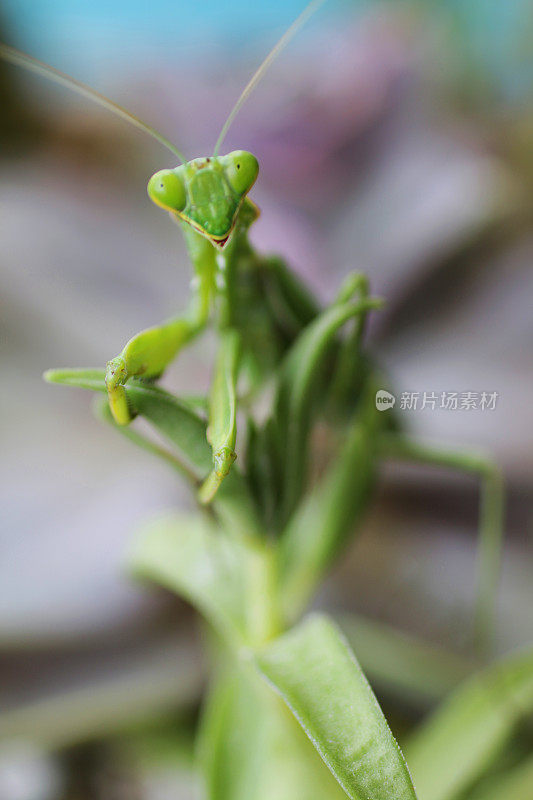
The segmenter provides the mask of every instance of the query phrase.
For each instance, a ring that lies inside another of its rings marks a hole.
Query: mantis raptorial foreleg
[[[214,279],[215,267],[213,247],[206,239],[188,228],[186,232],[189,251],[195,268],[194,291],[193,303],[188,313],[171,319],[158,326],[147,329],[134,336],[125,346],[122,353],[107,363],[106,378],[110,409],[116,422],[120,425],[128,424],[133,416],[133,410],[129,405],[124,385],[130,377],[140,377],[151,380],[158,378],[184,345],[191,341],[205,326],[208,320],[212,297],[214,292]]]
[[[481,481],[477,565],[477,585],[475,615],[475,632],[478,646],[484,647],[489,637],[493,620],[496,595],[500,571],[501,551],[504,523],[504,489],[502,476],[496,465],[488,458],[482,455],[465,453],[459,453],[423,445],[407,437],[397,434],[387,433],[381,438],[380,449],[382,456],[424,464],[445,467],[478,476]]]
[[[131,421],[133,414],[128,402],[124,386],[129,377],[140,377],[152,380],[160,376],[166,367],[174,358],[182,347],[201,331],[205,324],[205,320],[198,318],[188,319],[184,317],[170,320],[162,325],[147,329],[134,336],[127,344],[121,354],[107,363],[106,378],[110,409],[116,422],[121,425],[126,425]]]

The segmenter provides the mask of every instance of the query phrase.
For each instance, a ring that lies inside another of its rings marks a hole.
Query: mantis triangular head
[[[252,153],[241,150],[219,157],[197,158],[173,169],[159,170],[148,182],[148,194],[156,204],[175,215],[210,239],[216,245],[223,246],[232,232],[241,204],[255,182],[259,168],[258,161]]]

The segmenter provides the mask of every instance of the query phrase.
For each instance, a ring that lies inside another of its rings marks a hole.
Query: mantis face
[[[232,231],[242,202],[256,180],[259,169],[257,159],[248,151],[234,151],[225,156],[195,159],[173,169],[160,170],[152,176],[147,187],[150,198],[158,205],[179,217],[212,241],[216,245],[223,247]]]

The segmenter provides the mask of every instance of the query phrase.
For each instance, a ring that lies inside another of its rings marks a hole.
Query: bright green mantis
[[[208,438],[212,451],[212,468],[199,487],[198,496],[201,503],[210,504],[236,459],[237,413],[244,383],[247,397],[253,396],[278,369],[295,341],[304,340],[292,362],[295,378],[290,390],[282,380],[276,409],[290,421],[266,435],[270,449],[277,452],[282,477],[278,476],[279,502],[274,500],[279,530],[288,522],[301,495],[306,471],[300,453],[310,407],[317,405],[342,417],[349,409],[362,408],[358,425],[368,419],[372,463],[391,457],[450,467],[477,475],[484,481],[481,502],[478,619],[479,630],[486,630],[497,581],[503,509],[501,479],[490,461],[483,457],[462,455],[426,448],[397,433],[386,414],[367,411],[380,382],[379,372],[360,352],[366,315],[382,303],[369,295],[366,277],[356,273],[348,277],[331,307],[324,309],[280,258],[257,253],[248,240],[248,231],[260,213],[248,196],[258,176],[259,164],[253,153],[241,150],[219,156],[220,147],[231,123],[268,66],[324,0],[313,0],[285,33],[250,80],[225,123],[212,155],[187,161],[167,139],[132,114],[78,81],[8,46],[0,45],[0,57],[73,89],[114,112],[159,141],[183,162],[178,166],[158,171],[148,181],[148,195],[182,229],[194,274],[191,302],[186,312],[135,335],[106,367],[106,384],[110,410],[117,425],[126,427],[137,414],[125,386],[131,378],[154,383],[179,352],[212,323],[217,328],[219,344],[208,403]],[[338,337],[344,327],[351,328],[344,340]],[[313,380],[314,373],[324,373],[321,380]]]

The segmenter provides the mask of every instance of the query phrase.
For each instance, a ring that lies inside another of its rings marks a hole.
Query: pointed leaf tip
[[[49,369],[43,373],[43,379],[49,383],[62,384],[95,391],[105,391],[105,371],[97,368],[64,368],[60,369]]]
[[[391,732],[375,697],[354,655],[335,625],[324,615],[313,615],[299,625],[272,642],[256,656],[256,663],[261,673],[283,699],[340,785],[352,800],[416,800],[416,795],[404,758]]]

